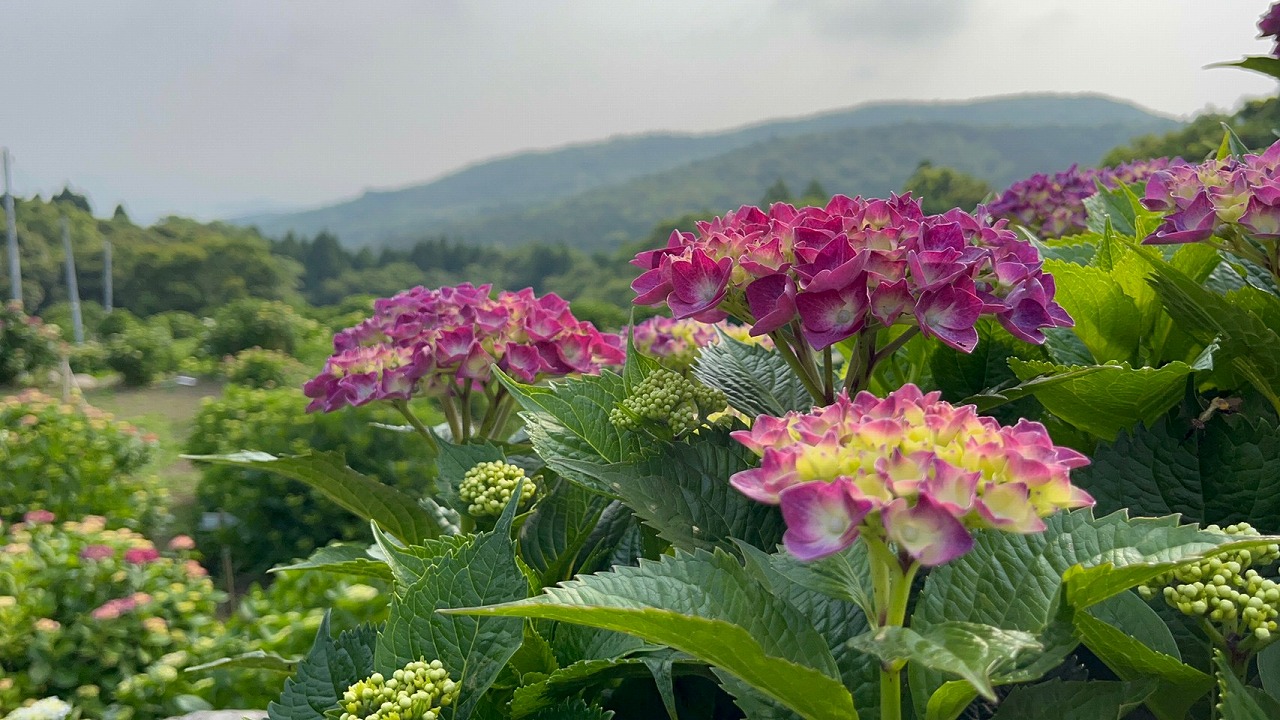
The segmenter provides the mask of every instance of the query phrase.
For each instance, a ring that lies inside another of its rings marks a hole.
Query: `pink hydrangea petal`
[[[920,495],[913,506],[907,500],[899,498],[881,510],[881,515],[887,536],[900,549],[925,566],[937,566],[964,555],[972,548],[974,541],[972,536],[962,523],[943,507],[933,501],[926,495]]]
[[[803,561],[810,561],[831,555],[850,546],[858,536],[859,524],[875,506],[871,501],[856,497],[849,492],[845,482],[838,479],[832,482],[811,482],[793,486],[781,493],[781,510],[787,529],[783,538],[784,545],[790,554]]]

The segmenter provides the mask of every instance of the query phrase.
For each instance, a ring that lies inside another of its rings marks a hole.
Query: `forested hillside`
[[[832,133],[877,127],[898,133],[902,124],[1032,128],[1044,130],[1037,141],[1057,146],[1056,132],[1049,127],[1092,128],[1107,127],[1083,155],[1066,148],[1052,160],[1092,163],[1102,151],[1137,135],[1171,129],[1178,124],[1122,102],[1096,96],[1031,95],[951,103],[880,103],[802,118],[768,122],[725,132],[696,135],[665,133],[620,138],[540,152],[530,152],[477,164],[423,185],[392,191],[372,191],[355,200],[302,213],[242,218],[234,222],[259,227],[266,235],[279,236],[290,230],[309,236],[328,229],[349,246],[411,244],[428,232],[466,235],[468,241],[513,245],[536,238],[558,240],[563,228],[552,225],[527,228],[536,236],[512,238],[509,228],[513,223],[532,222],[558,207],[557,202],[596,190],[663,173],[750,148],[769,146],[791,139],[828,137]],[[814,153],[820,164],[862,164],[856,148],[826,146]],[[993,171],[994,175],[983,178],[993,183],[1005,177],[985,147],[958,164]],[[924,156],[914,153],[911,159],[894,157],[894,183],[900,183]],[[839,180],[849,173],[834,167],[786,178],[802,182],[813,176]],[[749,184],[748,197],[756,197],[778,177],[778,173]],[[683,210],[668,205],[655,218],[650,211],[636,217],[640,225]],[[909,132],[901,141],[912,142],[917,138]],[[588,238],[584,245],[598,244],[598,239]],[[731,162],[728,173],[739,174]],[[500,218],[492,228],[485,223]]]
[[[698,212],[721,212],[744,203],[754,202],[779,178],[796,188],[815,178],[829,192],[879,197],[900,189],[922,160],[952,167],[1000,187],[1037,172],[1061,170],[1075,163],[1093,163],[1112,147],[1131,138],[1132,126],[1116,125],[1097,127],[1048,126],[1017,128],[930,124],[909,124],[891,127],[860,128],[764,142],[725,154],[522,211],[490,214],[466,223],[455,223],[438,229],[467,243],[513,245],[531,242],[561,242],[585,250],[610,249],[647,230],[663,218]]]

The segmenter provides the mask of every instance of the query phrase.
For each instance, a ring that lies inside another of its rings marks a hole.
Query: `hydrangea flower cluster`
[[[1261,154],[1212,160],[1196,165],[1179,162],[1153,175],[1148,182],[1143,203],[1149,209],[1168,213],[1155,233],[1143,241],[1149,244],[1172,244],[1205,241],[1220,232],[1228,234],[1237,227],[1253,239],[1275,241],[1280,236],[1280,141]],[[1276,271],[1265,254],[1261,254],[1260,262],[1269,269]],[[1249,250],[1236,247],[1235,251]]]
[[[1002,426],[992,418],[978,416],[973,406],[955,407],[940,400],[940,392],[925,394],[910,383],[882,399],[864,391],[852,399],[842,393],[832,405],[804,414],[793,412],[782,417],[760,416],[749,430],[734,432],[731,436],[762,457],[761,467],[736,473],[729,482],[738,490],[761,503],[780,505],[787,527],[783,544],[799,560],[814,560],[848,548],[861,533],[891,542],[923,566],[941,565],[968,552],[974,543],[970,529],[983,528],[1030,534],[1046,528],[1042,518],[1059,510],[1092,506],[1093,498],[1070,482],[1069,470],[1089,464],[1085,455],[1053,444],[1043,425],[1023,419],[1013,426]]]
[[[57,697],[48,697],[16,709],[4,716],[4,720],[62,720],[70,714],[73,708],[69,704]]]
[[[1168,604],[1188,616],[1204,619],[1222,629],[1224,638],[1234,641],[1253,637],[1258,644],[1267,644],[1280,626],[1280,585],[1275,580],[1262,577],[1252,566],[1267,566],[1280,558],[1280,545],[1273,544],[1260,551],[1242,550],[1179,567],[1138,588],[1139,594],[1146,600],[1161,595]],[[1240,538],[1261,535],[1249,523],[1238,523],[1223,529],[1216,525],[1207,526],[1208,530]]]
[[[1015,336],[1035,343],[1043,340],[1042,328],[1072,325],[1070,318],[1054,300],[1054,279],[1043,271],[1036,249],[1004,226],[956,209],[942,215],[924,216],[918,201],[908,195],[874,200],[836,196],[824,207],[797,208],[785,203],[774,204],[766,211],[749,206],[698,225],[696,233],[673,231],[665,248],[639,253],[632,262],[645,271],[631,284],[641,305],[667,304],[675,317],[715,323],[731,314],[752,324],[751,335],[769,334],[797,321],[805,342],[821,351],[866,329],[903,323],[966,353],[976,346],[978,336],[974,326],[980,315],[993,314]]]
[[[342,720],[437,720],[442,708],[452,705],[457,699],[461,686],[451,679],[448,672],[438,659],[429,663],[422,661],[412,662],[393,673],[391,678],[386,678],[380,673],[375,673],[367,679],[359,681],[345,691],[339,704]]]
[[[538,489],[532,479],[526,477],[524,470],[518,466],[500,461],[479,462],[465,473],[458,490],[460,499],[468,505],[468,512],[472,517],[499,516],[510,501],[519,483],[523,480],[520,505],[531,503]]]
[[[1273,3],[1259,20],[1258,25],[1260,38],[1272,38],[1276,40],[1276,44],[1272,51],[1272,55],[1280,57],[1280,3]]]
[[[700,349],[719,342],[719,331],[742,342],[772,344],[768,337],[752,337],[748,327],[725,321],[709,324],[690,319],[675,319],[656,315],[632,326],[632,344],[643,354],[656,358],[665,366],[678,371],[686,370],[691,367],[698,356]]]
[[[1168,167],[1171,160],[1160,158],[1123,164],[1112,167],[1080,169],[1075,165],[1065,171],[1051,175],[1040,173],[1014,183],[987,207],[992,216],[1008,218],[1042,237],[1055,238],[1084,232],[1086,228],[1086,212],[1084,201],[1097,193],[1097,182],[1110,189],[1143,181],[1155,173]]]
[[[668,427],[675,436],[694,430],[710,415],[725,410],[728,401],[723,392],[666,368],[657,368],[636,385],[627,396],[610,410],[609,419],[614,426],[626,430],[637,430],[647,425]]]
[[[600,333],[592,324],[574,318],[567,302],[552,293],[538,298],[530,288],[490,296],[491,286],[464,284],[436,289],[418,287],[375,302],[373,317],[334,336],[334,351],[321,373],[304,385],[304,392],[312,401],[307,410],[332,411],[345,406],[359,406],[378,399],[407,400],[416,393],[441,394],[489,381],[493,364],[520,381],[531,382],[543,377],[597,372],[602,365],[622,363],[624,354],[619,336]]]

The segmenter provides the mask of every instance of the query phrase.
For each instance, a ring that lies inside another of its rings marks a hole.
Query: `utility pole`
[[[113,307],[113,281],[112,258],[112,244],[110,240],[104,240],[104,250],[103,305],[106,314],[111,314]]]
[[[20,305],[22,304],[22,289],[19,250],[17,241],[16,222],[11,184],[10,158],[7,148],[0,149],[0,154],[3,158],[3,168],[5,185],[4,206],[7,228],[9,274],[11,287],[11,298]]]
[[[62,237],[65,255],[66,278],[72,317],[75,343],[80,346],[84,341],[84,335],[80,301],[72,247],[70,235],[69,222],[65,214],[61,219]]]

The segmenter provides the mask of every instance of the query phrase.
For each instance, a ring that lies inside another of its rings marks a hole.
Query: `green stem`
[[[811,374],[803,365],[783,335],[780,331],[774,331],[769,334],[778,350],[788,364],[800,379],[816,403],[823,403],[824,393],[815,381]]]
[[[471,381],[467,380],[459,399],[461,411],[460,423],[462,431],[462,436],[461,441],[466,442],[471,437],[472,421],[471,394],[472,395]]]
[[[498,418],[499,410],[499,406],[501,402],[506,396],[504,386],[498,385],[496,393],[486,386],[485,392],[487,403],[484,415],[477,433],[480,438],[490,439],[493,429]]]
[[[911,326],[896,338],[883,347],[876,351],[872,354],[870,365],[872,369],[883,360],[892,356],[902,347],[920,332],[919,326]],[[870,368],[867,374],[870,377]]]
[[[439,452],[439,448],[436,440],[433,434],[426,427],[411,409],[406,400],[396,400],[391,403],[418,433],[422,436],[428,447],[429,454],[434,458]]]
[[[844,388],[850,395],[868,388],[870,376],[875,364],[875,328],[868,327],[858,333],[854,338],[854,343],[850,359],[846,366],[846,374],[844,380]]]
[[[834,387],[833,354],[832,347],[828,346],[823,351],[823,380],[824,400],[826,404],[831,404],[834,400]]]
[[[441,397],[441,407],[448,423],[452,435],[451,441],[455,443],[461,442],[461,432],[457,410],[451,393],[447,393]]]
[[[500,440],[503,434],[511,413],[516,408],[516,402],[514,397],[509,395],[500,395],[498,402],[498,409],[495,420],[486,437],[487,439]]]
[[[874,617],[870,619],[876,628],[897,627],[905,626],[912,582],[920,566],[915,562],[899,558],[881,538],[865,534],[864,539],[867,544],[872,575],[875,611]],[[882,720],[902,720],[902,672],[905,662],[883,663],[880,669],[880,716]]]

